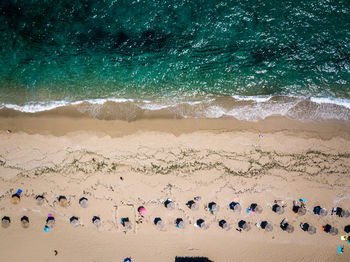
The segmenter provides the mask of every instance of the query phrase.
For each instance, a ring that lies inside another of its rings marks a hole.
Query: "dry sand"
[[[10,216],[12,225],[6,229],[0,227],[0,261],[120,261],[129,255],[136,261],[174,261],[175,256],[205,256],[216,262],[227,261],[350,261],[350,244],[340,240],[345,225],[350,223],[350,219],[330,216],[331,207],[338,206],[350,210],[350,125],[342,123],[305,123],[279,118],[271,118],[256,124],[228,119],[206,120],[141,120],[134,122],[112,121],[67,117],[45,116],[40,117],[10,116],[0,118],[0,216]],[[292,211],[292,201],[301,197],[307,199],[307,215],[298,217]],[[275,199],[286,200],[287,206],[285,214],[278,215],[270,210]],[[278,225],[284,217],[296,228],[292,235],[282,231]],[[56,225],[49,233],[43,230],[48,213],[54,214]],[[320,231],[321,226],[328,223],[340,229],[336,237]],[[300,222],[307,222],[318,229],[315,235],[309,235],[299,228]],[[262,206],[263,214],[247,214],[244,209],[255,202]],[[250,223],[252,228],[249,232],[236,232],[237,224],[242,218]],[[271,233],[256,227],[254,223],[268,220],[275,227]],[[234,198],[239,198],[243,208],[241,214],[234,213],[229,207]],[[329,213],[326,217],[315,216],[311,210],[317,205],[327,208]],[[185,203],[197,196],[201,196],[198,210],[190,210]],[[21,201],[18,205],[11,204],[10,199],[19,187],[23,190]],[[138,206],[145,206],[147,211],[142,224],[136,223]],[[215,214],[211,214],[205,206],[213,200],[222,208]],[[120,222],[121,217],[129,217],[132,226],[131,230],[125,231]],[[164,201],[170,197],[176,204],[176,210],[169,211],[164,206]],[[193,225],[200,217],[210,225],[206,231]],[[183,218],[187,226],[183,230],[175,228],[174,221],[179,217]],[[158,230],[152,221],[157,217],[161,217],[165,224],[164,229]],[[217,223],[223,218],[232,226],[229,231],[222,230]],[[68,207],[60,207],[57,197],[64,194],[68,201]],[[30,220],[30,228],[22,228],[20,218],[27,215]],[[92,223],[93,216],[99,216],[103,224],[98,230]],[[73,228],[69,221],[73,215],[79,218],[80,226]],[[35,195],[45,195],[44,205],[36,205]],[[79,204],[80,197],[88,198],[88,208],[82,208]],[[344,255],[337,254],[337,246],[345,244]]]

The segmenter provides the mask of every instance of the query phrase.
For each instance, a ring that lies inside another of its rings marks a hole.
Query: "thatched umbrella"
[[[10,217],[6,216],[5,215],[2,219],[2,227],[4,228],[8,228],[10,225],[11,221]]]
[[[122,224],[126,230],[131,230],[132,228],[131,223],[128,217],[124,217],[126,218],[122,218],[121,221]]]
[[[309,226],[308,230],[306,231],[311,235],[312,235],[316,233],[316,228],[313,226]]]
[[[325,217],[323,216],[327,216],[328,212],[325,208],[321,208],[320,211],[320,216]]]
[[[219,211],[220,210],[220,206],[218,205],[214,202],[210,202],[208,205],[209,209],[211,213],[215,213]]]
[[[194,211],[199,209],[199,207],[197,203],[192,200],[188,201],[186,204],[191,210],[195,210]]]
[[[350,216],[350,212],[347,210],[343,210],[341,216],[341,217],[348,218]]]
[[[223,229],[227,231],[230,229],[230,225],[224,220],[220,220],[219,222],[219,226]]]
[[[98,228],[100,228],[102,224],[100,218],[101,217],[95,216],[92,218],[92,223]]]
[[[53,228],[55,225],[55,219],[50,213],[46,221],[46,226],[50,228]]]
[[[43,205],[44,201],[44,199],[45,199],[43,195],[37,195],[35,199],[36,199],[37,206],[38,204],[39,206]]]
[[[154,223],[158,229],[160,229],[164,228],[164,224],[163,220],[159,217],[158,217],[154,219]]]
[[[81,207],[86,208],[88,207],[88,199],[84,197],[82,197],[81,199],[80,197],[79,203]]]
[[[276,213],[280,215],[284,213],[285,210],[284,207],[281,206],[277,204],[276,204],[272,206],[272,210]]]
[[[297,212],[298,215],[301,216],[305,215],[306,213],[306,209],[304,207],[300,207]]]
[[[29,226],[29,218],[27,216],[23,216],[21,219],[21,223],[23,228],[28,228]]]
[[[289,233],[293,233],[294,231],[294,227],[292,225],[288,225],[286,231]]]
[[[196,221],[196,225],[202,229],[204,230],[208,229],[209,226],[208,225],[203,219],[199,219]]]
[[[181,228],[179,229],[184,229],[186,225],[182,218],[177,218],[175,222],[176,227]]]
[[[20,195],[16,193],[17,194],[13,194],[11,198],[11,203],[14,204],[19,204],[21,199],[20,200]]]
[[[269,232],[273,231],[273,225],[270,223],[268,223],[265,228],[266,233],[267,232]]]
[[[249,231],[251,228],[249,224],[245,221],[244,220],[240,220],[238,223],[239,228],[243,229],[245,231]]]
[[[70,219],[70,223],[74,228],[79,226],[80,225],[79,218],[75,216],[72,216]]]
[[[259,214],[261,214],[263,210],[263,208],[259,205],[258,204],[255,208],[255,212]]]
[[[176,204],[169,199],[164,202],[165,207],[169,210],[174,210],[176,206]]]
[[[338,229],[334,227],[331,227],[330,231],[329,232],[330,234],[334,236],[338,234]]]
[[[68,202],[66,197],[61,195],[61,196],[58,197],[59,205],[62,207],[66,207],[68,206]]]

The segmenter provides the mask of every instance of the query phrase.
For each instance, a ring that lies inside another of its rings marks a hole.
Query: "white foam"
[[[341,106],[343,106],[349,109],[350,109],[350,99],[331,98],[329,98],[311,97],[310,100],[313,102],[320,104],[335,104]]]
[[[70,105],[78,105],[87,102],[91,104],[95,104],[102,105],[107,102],[109,101],[118,103],[129,102],[133,102],[134,100],[135,99],[117,98],[109,98],[105,99],[97,99],[83,100],[72,102],[61,100],[56,101],[36,102],[30,102],[23,105],[9,104],[2,104],[0,105],[0,109],[5,107],[6,108],[12,109],[23,112],[28,113],[34,113],[38,112],[47,111],[57,108]]]
[[[51,110],[57,108],[72,105],[79,105],[83,103],[88,103],[92,105],[88,110],[90,112],[98,112],[106,102],[124,103],[129,102],[134,102],[141,109],[153,111],[165,109],[167,108],[177,114],[185,118],[192,117],[203,118],[219,118],[223,116],[229,116],[234,117],[240,120],[255,121],[261,120],[273,115],[281,115],[299,119],[305,117],[310,120],[315,119],[342,119],[348,121],[349,119],[350,99],[327,98],[313,97],[309,98],[292,96],[296,99],[288,100],[288,102],[279,101],[269,102],[272,96],[231,96],[237,100],[250,101],[255,101],[250,105],[233,105],[231,109],[215,105],[215,99],[208,97],[202,100],[188,101],[181,101],[159,100],[155,101],[145,100],[138,100],[126,98],[113,98],[82,100],[73,102],[61,100],[57,101],[37,102],[31,102],[23,105],[9,104],[0,104],[0,108],[7,108],[28,113],[33,113]],[[299,102],[304,100],[308,100],[315,103],[320,104],[319,108],[305,113],[297,111],[302,109],[295,107]],[[327,104],[337,105],[344,108],[331,107],[327,106]],[[181,106],[185,104],[193,106],[193,109]],[[194,107],[199,104],[203,104],[203,107]]]
[[[238,100],[245,101],[254,101],[258,103],[266,102],[270,100],[273,97],[271,96],[245,96],[233,95],[232,97]]]

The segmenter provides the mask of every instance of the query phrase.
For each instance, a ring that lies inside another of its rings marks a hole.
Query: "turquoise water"
[[[266,1],[162,0],[147,0],[63,1],[7,0],[0,3],[0,103],[19,105],[38,103],[45,101],[65,101],[72,102],[90,99],[113,98],[125,98],[149,100],[170,99],[186,100],[223,96],[292,96],[341,99],[347,101],[350,97],[350,4],[348,0],[331,1],[319,0]]]

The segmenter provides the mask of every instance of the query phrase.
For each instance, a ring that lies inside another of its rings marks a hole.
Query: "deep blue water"
[[[223,1],[205,0],[155,0],[123,1],[117,0],[95,1],[87,0],[67,1],[5,0],[0,2],[0,103],[22,105],[26,103],[54,100],[72,101],[112,97],[117,98],[156,99],[160,98],[177,99],[197,97],[238,95],[245,96],[277,95],[350,99],[350,0],[329,1],[321,0],[300,1],[254,0]]]

